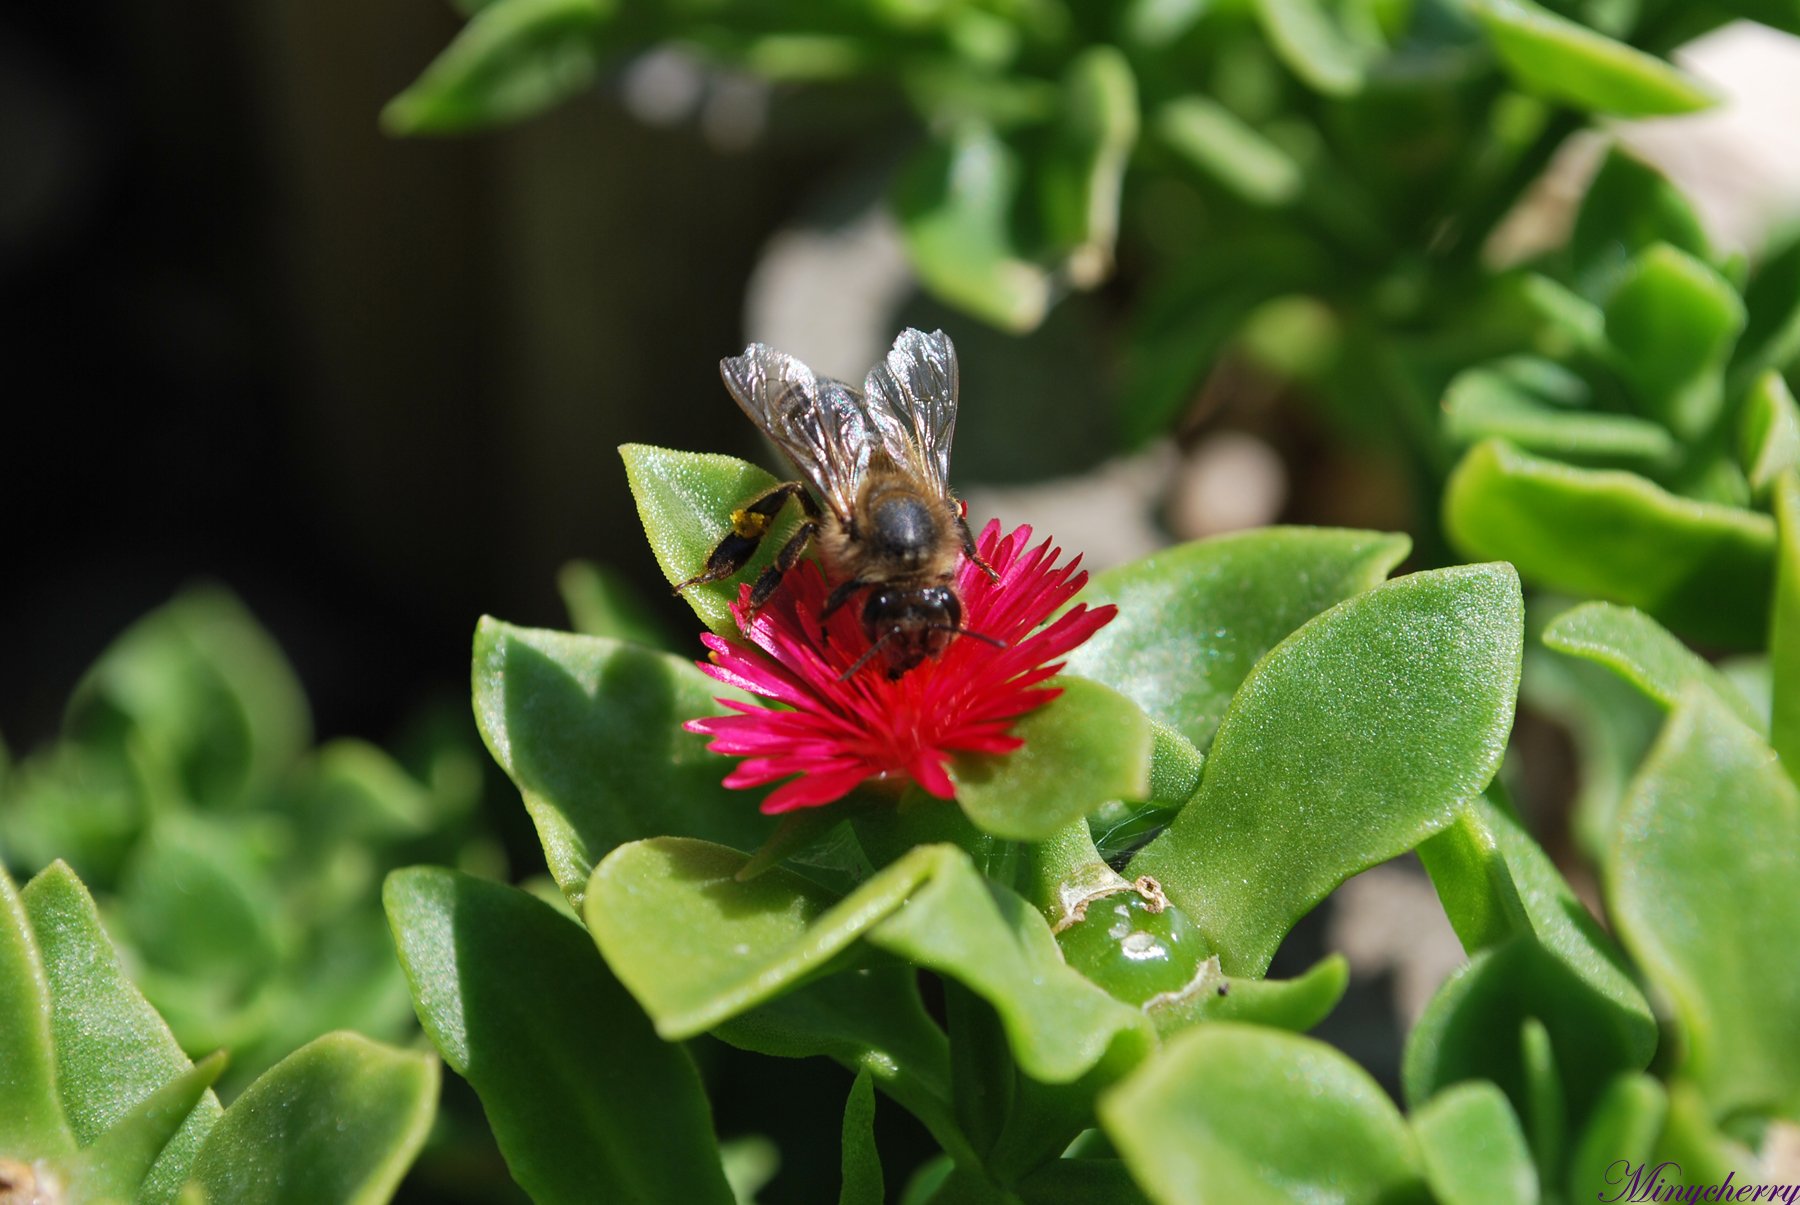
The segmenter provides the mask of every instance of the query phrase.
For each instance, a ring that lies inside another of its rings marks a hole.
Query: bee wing
[[[927,335],[910,327],[899,335],[884,361],[869,372],[865,385],[867,416],[884,450],[896,464],[912,470],[936,487],[938,493],[948,496],[948,466],[958,406],[958,367],[952,342],[941,330]]]
[[[726,387],[750,419],[771,438],[839,517],[849,519],[875,443],[862,400],[848,384],[817,376],[803,362],[760,343],[752,343],[743,355],[722,360],[719,368]]]

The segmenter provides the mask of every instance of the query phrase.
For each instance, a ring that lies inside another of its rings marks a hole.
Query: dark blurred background
[[[16,6],[0,19],[0,255],[7,421],[0,484],[13,538],[0,621],[15,636],[0,700],[0,733],[19,752],[50,736],[78,674],[119,630],[196,576],[222,580],[241,595],[297,663],[321,733],[381,736],[425,697],[465,691],[468,641],[479,613],[560,625],[554,571],[571,556],[591,556],[643,576],[653,572],[614,448],[628,439],[751,452],[750,434],[721,401],[714,364],[742,343],[740,307],[757,248],[831,154],[830,137],[728,154],[690,128],[647,129],[604,92],[510,131],[459,140],[392,140],[377,129],[377,114],[459,27],[442,4],[232,4],[175,0],[153,6]],[[694,430],[698,413],[717,414],[718,430]]]

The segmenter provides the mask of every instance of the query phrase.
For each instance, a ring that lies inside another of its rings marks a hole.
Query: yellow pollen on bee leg
[[[731,517],[732,530],[735,535],[746,538],[758,537],[766,533],[771,521],[767,515],[745,509],[733,510]]]

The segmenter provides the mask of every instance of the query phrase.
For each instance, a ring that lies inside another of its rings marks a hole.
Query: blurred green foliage
[[[393,1041],[413,1031],[412,1011],[379,905],[380,878],[391,867],[426,858],[491,873],[503,870],[503,854],[481,832],[482,769],[473,751],[451,729],[424,729],[409,765],[361,740],[337,739],[315,747],[305,695],[279,648],[234,597],[217,587],[188,590],[123,633],[86,673],[69,703],[59,739],[15,765],[0,786],[0,862],[24,875],[63,859],[93,888],[135,979],[189,1053],[229,1049],[233,1058],[220,1087],[229,1097],[288,1052],[325,1032],[344,1028]]]

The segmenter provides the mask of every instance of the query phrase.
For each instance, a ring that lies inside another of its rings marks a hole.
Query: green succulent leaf
[[[629,483],[645,532],[662,573],[671,586],[701,574],[712,551],[730,530],[731,514],[779,484],[767,471],[734,457],[628,444],[619,448]],[[799,525],[799,506],[790,502],[745,568],[735,579],[692,587],[681,595],[713,632],[736,639],[740,634],[729,609],[739,596],[739,583],[751,581],[771,562]]]
[[[191,589],[130,627],[92,666],[71,697],[64,732],[87,746],[106,749],[129,761],[136,747],[174,774],[193,802],[208,807],[235,807],[270,790],[311,742],[311,723],[305,696],[279,648],[235,597],[219,588]]]
[[[389,102],[381,116],[386,131],[398,135],[453,132],[518,121],[540,112],[591,86],[598,77],[603,46],[602,36],[614,12],[610,0],[490,0],[474,13],[453,41],[409,88]]]
[[[1740,442],[1742,462],[1754,496],[1760,500],[1769,498],[1780,475],[1789,470],[1800,470],[1800,410],[1784,378],[1774,371],[1768,371],[1758,378],[1745,399]]]
[[[1261,207],[1277,209],[1297,199],[1305,183],[1303,168],[1285,149],[1210,97],[1194,93],[1161,105],[1151,122],[1157,139],[1187,163],[1242,200]]]
[[[1070,64],[1064,76],[1062,111],[1052,146],[1042,166],[1038,194],[1043,210],[1043,229],[1050,244],[1064,259],[1071,282],[1082,288],[1097,284],[1110,275],[1119,221],[1120,195],[1125,169],[1138,136],[1138,103],[1136,81],[1126,56],[1115,47],[1100,45],[1083,50]]]
[[[1526,933],[1574,971],[1596,996],[1612,1001],[1619,1013],[1614,1025],[1638,1058],[1647,1060],[1655,1043],[1655,1028],[1650,1009],[1624,969],[1624,960],[1602,929],[1581,904],[1542,848],[1528,835],[1516,817],[1484,796],[1472,802],[1453,824],[1421,845],[1419,852],[1445,906],[1446,913],[1466,950],[1473,953]]]
[[[1472,444],[1488,438],[1502,438],[1526,450],[1582,463],[1658,468],[1673,462],[1681,447],[1661,424],[1634,416],[1567,408],[1585,398],[1588,389],[1580,379],[1548,361],[1514,361],[1468,369],[1452,380],[1444,399],[1444,434],[1455,444]]]
[[[1580,966],[1529,932],[1521,934],[1479,950],[1439,988],[1408,1037],[1401,1070],[1406,1099],[1416,1109],[1449,1086],[1469,1080],[1492,1080],[1507,1094],[1535,1142],[1549,1139],[1537,1126],[1545,1107],[1542,1056],[1549,1051],[1568,1096],[1553,1103],[1575,1126],[1584,1123],[1601,1088],[1615,1075],[1644,1069],[1655,1032],[1623,1009],[1617,999],[1600,990]],[[1545,1032],[1531,1051],[1519,1036],[1528,1021],[1541,1022]]]
[[[1317,91],[1332,96],[1351,96],[1361,90],[1372,56],[1370,48],[1351,36],[1334,15],[1335,9],[1317,0],[1255,0],[1253,8],[1271,47],[1289,69]]]
[[[1731,284],[1700,260],[1668,244],[1655,243],[1637,255],[1605,307],[1605,330],[1620,369],[1649,413],[1686,440],[1694,440],[1710,430],[1719,417],[1724,402],[1723,369],[1745,321],[1744,304]]]
[[[1024,173],[1018,152],[984,122],[962,122],[946,137],[925,146],[901,172],[892,197],[907,251],[924,286],[943,300],[1003,330],[1020,333],[1037,328],[1052,302],[1050,276],[1021,253],[1013,229],[1013,213]]]
[[[1506,70],[1521,88],[1543,98],[1592,112],[1622,117],[1648,117],[1692,112],[1711,106],[1717,99],[1698,82],[1663,61],[1552,12],[1528,0],[1479,0],[1473,10]]]
[[[1517,688],[1523,617],[1518,582],[1508,565],[1482,565],[1419,573],[1378,586],[1310,620],[1263,658],[1238,690],[1206,761],[1200,789],[1165,832],[1131,860],[1126,875],[1152,874],[1201,931],[1231,974],[1259,975],[1292,925],[1347,877],[1406,851],[1454,820],[1460,807],[1479,794],[1493,775],[1510,729]]]
[[[666,651],[678,651],[678,643],[661,619],[653,612],[634,585],[625,575],[610,567],[582,560],[565,563],[558,575],[558,588],[574,630],[582,635],[603,636]]]
[[[917,974],[907,966],[871,966],[816,978],[714,1028],[713,1035],[733,1046],[760,1054],[785,1058],[829,1057],[860,1074],[869,1073],[881,1090],[919,1118],[943,1148],[968,1161],[977,1159],[952,1117],[948,1045],[943,1032],[928,1014],[919,993]]]
[[[1129,1078],[1101,1098],[1098,1118],[1137,1180],[1160,1205],[1227,1201],[1252,1203],[1318,1200],[1368,1201],[1406,1199],[1417,1194],[1422,1171],[1415,1144],[1399,1112],[1370,1076],[1344,1055],[1312,1039],[1232,1022],[1195,1027],[1179,1036]]]
[[[875,1142],[874,1125],[876,1102],[873,1083],[867,1071],[858,1072],[846,1104],[841,1131],[841,1160],[842,1182],[838,1205],[881,1205],[885,1198],[882,1168]]]
[[[1235,691],[1260,657],[1314,615],[1381,582],[1411,549],[1406,536],[1359,531],[1304,528],[1270,528],[1182,545],[1095,576],[1079,598],[1090,605],[1117,603],[1119,615],[1069,656],[1068,672],[1106,684],[1136,702],[1151,718],[1176,730],[1201,751],[1209,746]]]
[[[74,1139],[58,1099],[50,990],[27,913],[11,879],[0,866],[0,1099],[7,1103],[0,1111],[0,1149],[21,1160],[56,1156],[74,1148]]]
[[[1768,371],[1785,372],[1800,354],[1800,230],[1789,230],[1784,241],[1757,268],[1743,290],[1747,319],[1744,332],[1734,351],[1729,376],[1728,394],[1737,395]]]
[[[1759,729],[1762,724],[1748,700],[1724,674],[1692,651],[1642,612],[1608,603],[1583,603],[1558,616],[1544,629],[1543,642],[1546,647],[1608,667],[1666,710],[1673,707],[1689,683],[1704,687],[1746,724]]]
[[[1644,1073],[1616,1076],[1601,1093],[1571,1156],[1568,1181],[1568,1200],[1613,1197],[1628,1191],[1628,1168],[1649,1164],[1667,1112],[1667,1096],[1660,1082]]]
[[[69,1181],[81,1199],[100,1201],[144,1200],[147,1195],[163,1197],[161,1185],[145,1182],[171,1142],[176,1141],[222,1071],[226,1061],[224,1052],[217,1052],[167,1082],[133,1106],[92,1143],[81,1150],[68,1170]]]
[[[194,1066],[160,1016],[127,975],[85,887],[66,864],[54,863],[31,880],[21,894],[40,951],[50,992],[50,1023],[56,1051],[58,1091],[76,1142],[90,1146],[165,1087],[191,1072]],[[135,1195],[140,1205],[167,1205],[174,1201],[202,1142],[223,1110],[210,1092],[203,1092],[177,1134],[169,1139]]]
[[[901,856],[841,901],[791,871],[776,867],[745,883],[736,877],[748,859],[735,851],[692,840],[659,839],[623,846],[597,866],[585,905],[588,925],[607,960],[668,1040],[695,1035],[782,995],[816,976],[854,965],[857,940],[933,969],[965,985],[997,1010],[1021,1069],[1044,1082],[1069,1082],[1096,1064],[1119,1035],[1147,1038],[1148,1022],[1065,966],[1048,926],[1025,900],[989,885],[960,849],[924,844]]]
[[[1441,1205],[1496,1205],[1505,1201],[1531,1205],[1540,1200],[1537,1174],[1518,1119],[1503,1092],[1486,1081],[1469,1081],[1444,1091],[1419,1110],[1412,1120],[1428,1184]]]
[[[322,1201],[375,1205],[390,1199],[429,1131],[438,1094],[439,1074],[436,1058],[381,1045],[353,1033],[329,1033],[303,1046],[253,1082],[214,1125],[193,1164],[192,1181],[214,1205],[315,1205]]]
[[[1506,1089],[1529,1120],[1529,1079],[1521,1048],[1491,1040],[1494,1033],[1518,1033],[1523,1020],[1542,1014],[1559,1063],[1572,1072],[1576,1115],[1586,1112],[1592,1091],[1614,1070],[1636,1070],[1647,1064],[1656,1045],[1656,1021],[1613,944],[1575,896],[1549,858],[1511,814],[1484,798],[1473,801],[1454,823],[1421,845],[1419,851],[1455,931],[1475,960],[1440,991],[1410,1037],[1406,1057],[1408,1099],[1421,1104],[1446,1085],[1472,1078],[1492,1079]]]
[[[390,874],[382,894],[421,1022],[449,1066],[474,1086],[515,1180],[538,1202],[633,1200],[731,1201],[699,1078],[685,1050],[661,1042],[634,1001],[605,968],[582,929],[524,891],[439,868],[415,867]]]
[[[1342,998],[1349,984],[1349,964],[1340,954],[1332,954],[1321,960],[1299,977],[1291,980],[1236,978],[1225,975],[1214,958],[1186,992],[1170,999],[1153,1001],[1146,1011],[1162,1036],[1166,1037],[1201,1021],[1232,1021],[1297,1032],[1307,1032],[1326,1018]]]
[[[1664,721],[1663,709],[1611,670],[1594,663],[1547,651],[1539,640],[1527,646],[1521,684],[1521,703],[1567,728],[1575,744],[1577,788],[1571,823],[1574,835],[1587,855],[1598,865],[1610,847],[1617,804]]]
[[[1800,466],[1786,470],[1777,481],[1773,499],[1778,528],[1777,575],[1769,648],[1772,690],[1771,742],[1790,778],[1800,784]]]
[[[1800,942],[1800,904],[1791,888],[1791,851],[1800,846],[1800,789],[1786,776],[1768,746],[1709,692],[1692,685],[1686,689],[1621,808],[1608,881],[1611,910],[1622,938],[1650,980],[1672,1001],[1686,1041],[1685,1071],[1704,1092],[1715,1116],[1739,1110],[1772,1111],[1800,1118],[1800,1032],[1789,1021],[1800,1012],[1800,965],[1769,954]]]
[[[1014,1059],[1023,1073],[1046,1084],[1072,1083],[1118,1048],[1130,1059],[1141,1058],[1151,1043],[1151,1027],[1141,1013],[1120,1003],[1067,966],[1047,923],[1024,899],[987,882],[960,851],[940,850],[937,872],[869,934],[873,945],[960,982],[997,1012]]]
[[[958,758],[951,768],[958,803],[981,830],[1011,840],[1036,841],[1045,839],[1112,799],[1145,799],[1151,795],[1152,748],[1155,742],[1152,723],[1131,700],[1101,684],[1065,675],[1054,682],[1064,693],[1016,722],[1011,734],[1026,741],[1023,747],[1005,755]]]
[[[1774,524],[1765,516],[1731,507],[1679,498],[1637,474],[1616,470],[1581,469],[1532,456],[1495,439],[1469,450],[1445,487],[1444,521],[1452,541],[1469,557],[1510,559],[1527,581],[1581,596],[1596,597],[1640,608],[1679,632],[1724,648],[1760,647],[1772,585]]]
[[[1713,256],[1705,231],[1686,197],[1657,170],[1616,145],[1609,150],[1578,211],[1570,245],[1574,281],[1580,293],[1590,301],[1603,305],[1627,274],[1635,257],[1654,244],[1665,243],[1709,263]]]
[[[731,762],[706,751],[704,738],[680,729],[686,719],[722,713],[715,697],[736,692],[699,672],[689,660],[602,638],[524,629],[484,617],[475,637],[474,695],[477,724],[490,751],[519,788],[540,835],[551,874],[578,908],[594,864],[608,851],[628,841],[669,832],[688,832],[744,848],[756,848],[775,825],[757,814],[751,798],[721,786]]]

